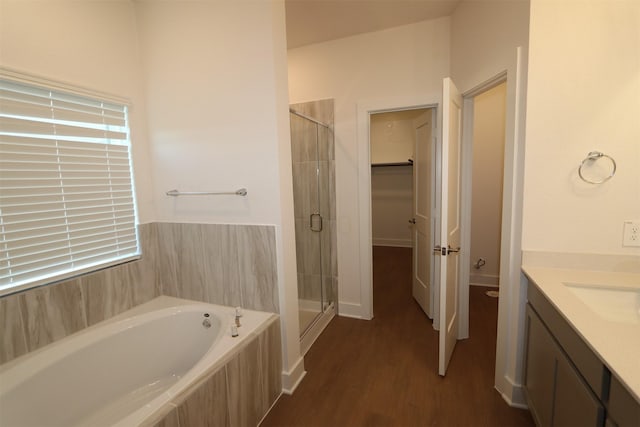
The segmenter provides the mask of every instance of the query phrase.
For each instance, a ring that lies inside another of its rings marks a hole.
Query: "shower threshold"
[[[336,314],[334,303],[330,303],[326,308],[324,312],[316,311],[316,315],[312,318],[311,323],[306,329],[302,329],[302,322],[300,328],[304,331],[300,339],[301,355],[304,356]]]

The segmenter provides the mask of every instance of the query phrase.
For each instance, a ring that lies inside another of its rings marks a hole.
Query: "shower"
[[[299,311],[302,350],[304,354],[335,314],[335,302],[337,295],[337,266],[335,244],[336,240],[334,143],[333,124],[333,100],[322,100],[291,105],[290,114],[294,203]]]

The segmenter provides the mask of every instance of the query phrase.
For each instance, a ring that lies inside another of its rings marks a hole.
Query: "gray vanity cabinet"
[[[559,426],[602,427],[640,427],[640,405],[587,345],[567,321],[544,296],[534,283],[530,281],[527,296],[525,354],[525,392],[529,408],[537,425],[542,427]]]
[[[553,414],[553,426],[602,426],[604,423],[604,407],[594,395],[590,389],[582,379],[567,357],[562,354],[557,357],[555,394]]]
[[[530,411],[538,426],[550,426],[553,413],[556,362],[558,354],[558,348],[549,332],[539,318],[528,304],[526,313],[527,319],[526,365],[525,384]]]
[[[535,311],[528,304],[527,311],[527,358],[525,378],[525,386],[529,407],[537,425],[542,426],[604,426],[604,408],[580,376]]]

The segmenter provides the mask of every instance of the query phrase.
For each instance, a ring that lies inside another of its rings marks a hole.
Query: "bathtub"
[[[93,326],[12,361],[0,367],[0,423],[3,427],[24,426],[135,426],[145,424],[162,413],[173,399],[188,390],[231,358],[244,341],[250,339],[276,314],[244,310],[238,337],[232,337],[230,331],[234,318],[235,308],[195,302],[162,296],[99,324]]]

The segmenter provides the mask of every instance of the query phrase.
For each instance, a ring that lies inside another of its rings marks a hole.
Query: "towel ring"
[[[609,180],[615,175],[617,167],[615,160],[610,156],[598,151],[590,151],[587,156],[581,163],[578,169],[578,173],[580,178],[585,182],[592,184],[601,184]],[[610,174],[599,181],[593,181],[589,179],[584,177],[582,173],[582,169],[587,163],[594,162],[603,157],[607,158],[611,161],[612,165],[612,170]]]

